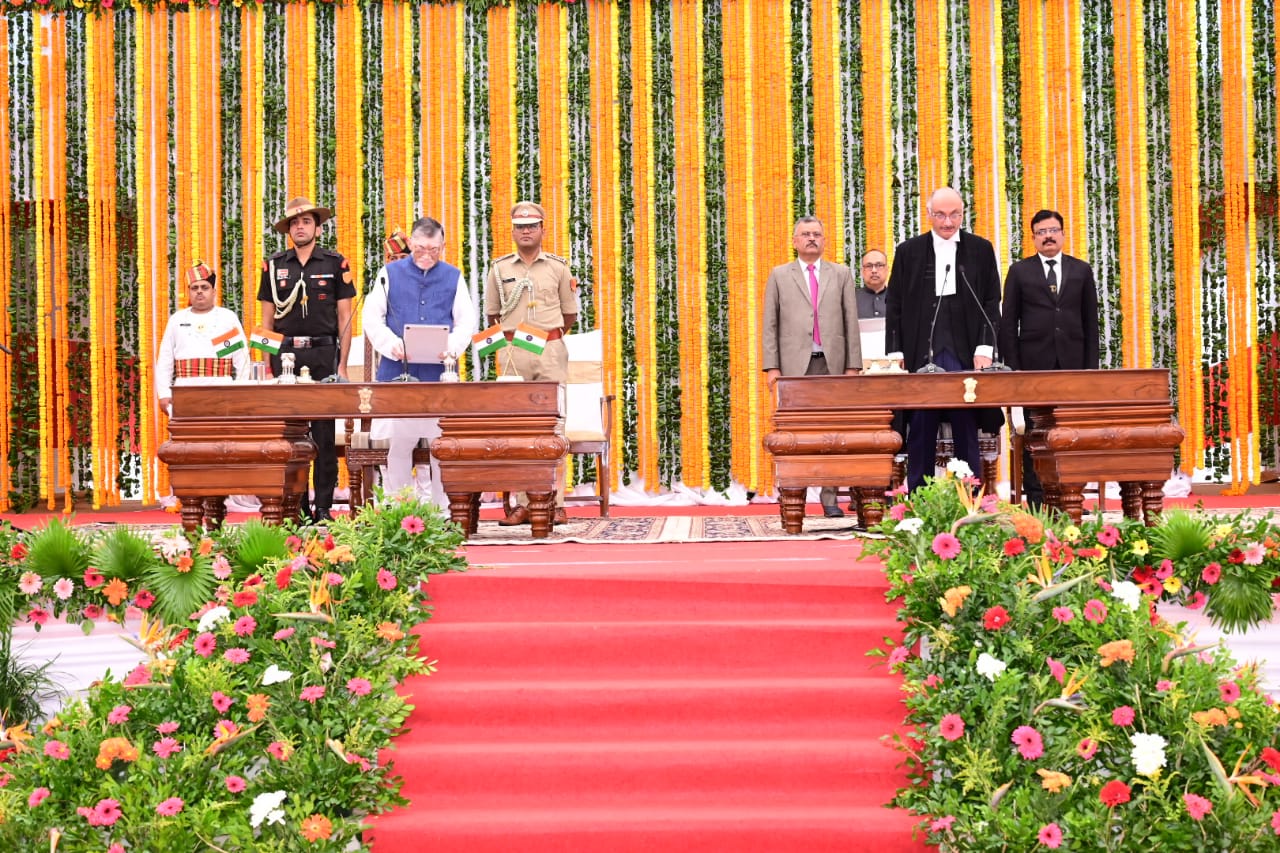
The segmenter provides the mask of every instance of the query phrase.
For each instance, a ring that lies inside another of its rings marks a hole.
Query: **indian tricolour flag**
[[[512,344],[536,355],[540,355],[545,348],[548,338],[548,332],[526,324],[522,323],[517,326]]]
[[[479,357],[485,357],[506,346],[507,342],[501,324],[496,324],[479,332],[472,337],[473,342],[478,348]]]
[[[250,340],[250,347],[272,354],[279,354],[283,341],[283,335],[258,327],[253,330]]]
[[[216,357],[221,358],[229,357],[233,353],[244,347],[244,341],[238,329],[233,328],[212,339]]]

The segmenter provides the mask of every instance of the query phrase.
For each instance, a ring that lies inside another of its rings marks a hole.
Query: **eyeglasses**
[[[207,290],[211,291],[215,288],[206,281],[202,280],[188,285],[188,290],[194,292],[198,292]]]
[[[1044,228],[1036,229],[1032,232],[1036,237],[1041,237],[1061,234],[1063,229],[1059,227],[1046,227]]]
[[[962,220],[963,216],[963,210],[949,212],[931,211],[930,216],[934,219],[940,221],[953,221],[958,222]]]
[[[869,270],[883,269],[887,268],[887,263],[881,262],[867,262],[862,264],[862,268]]]
[[[530,231],[541,227],[542,223],[540,222],[533,223],[514,224],[513,228],[518,231]]]
[[[443,251],[444,243],[437,245],[410,245],[410,252],[414,255],[420,256],[425,255],[438,255]]]

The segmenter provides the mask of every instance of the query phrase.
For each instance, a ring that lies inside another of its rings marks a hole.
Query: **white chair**
[[[570,444],[569,453],[595,456],[596,494],[579,496],[566,495],[565,502],[599,504],[601,517],[608,517],[611,479],[610,438],[612,428],[614,396],[605,393],[603,370],[603,337],[601,329],[590,332],[566,335],[563,339],[568,353],[568,377],[566,385],[566,406],[565,435]]]

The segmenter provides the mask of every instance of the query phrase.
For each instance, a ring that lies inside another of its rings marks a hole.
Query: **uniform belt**
[[[824,352],[820,351],[813,351],[811,354],[811,360],[814,359],[825,358]]]
[[[335,337],[331,336],[294,336],[290,337],[285,337],[282,342],[283,346],[296,349],[304,349],[335,346],[336,341]]]
[[[562,329],[556,328],[558,329],[543,330],[547,332],[547,340],[550,341],[561,339],[563,335]],[[503,334],[506,340],[510,341],[514,339],[515,334],[515,330],[505,330]]]

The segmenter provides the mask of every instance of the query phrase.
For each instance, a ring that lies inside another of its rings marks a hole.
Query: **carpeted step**
[[[377,850],[438,850],[495,853],[554,851],[558,853],[653,853],[666,850],[681,853],[861,853],[927,853],[931,848],[912,839],[912,820],[903,813],[870,806],[797,806],[771,809],[665,804],[608,807],[452,810],[447,814],[414,820],[407,811],[379,818],[371,835]]]
[[[880,642],[885,626],[883,618],[865,618],[749,621],[736,620],[684,621],[489,623],[436,623],[421,637],[420,654],[440,661],[440,671],[483,672],[487,679],[520,678],[608,679],[660,675],[678,669],[682,677],[768,675],[778,672],[778,661],[788,661],[788,676],[845,675],[865,669],[865,651]]]
[[[886,731],[885,720],[868,709],[897,706],[899,694],[896,680],[881,675],[815,678],[773,677],[726,679],[637,679],[633,680],[471,681],[433,677],[429,685],[416,680],[410,686],[416,708],[408,723],[436,743],[473,742],[487,738],[494,742],[564,740],[567,732],[577,739],[603,741],[618,739],[665,740],[698,737],[718,739],[794,737],[799,735],[822,739],[863,736]],[[407,736],[396,741],[405,747],[416,740]]]
[[[410,767],[435,760],[450,770],[439,778],[407,777],[403,794],[430,812],[470,806],[478,789],[486,792],[486,802],[497,810],[541,805],[550,809],[569,802],[576,808],[634,800],[647,802],[755,804],[763,808],[784,805],[858,805],[858,787],[868,785],[891,787],[901,779],[898,754],[871,734],[859,738],[813,739],[776,739],[647,741],[478,743],[416,746],[394,754],[394,760]]]

